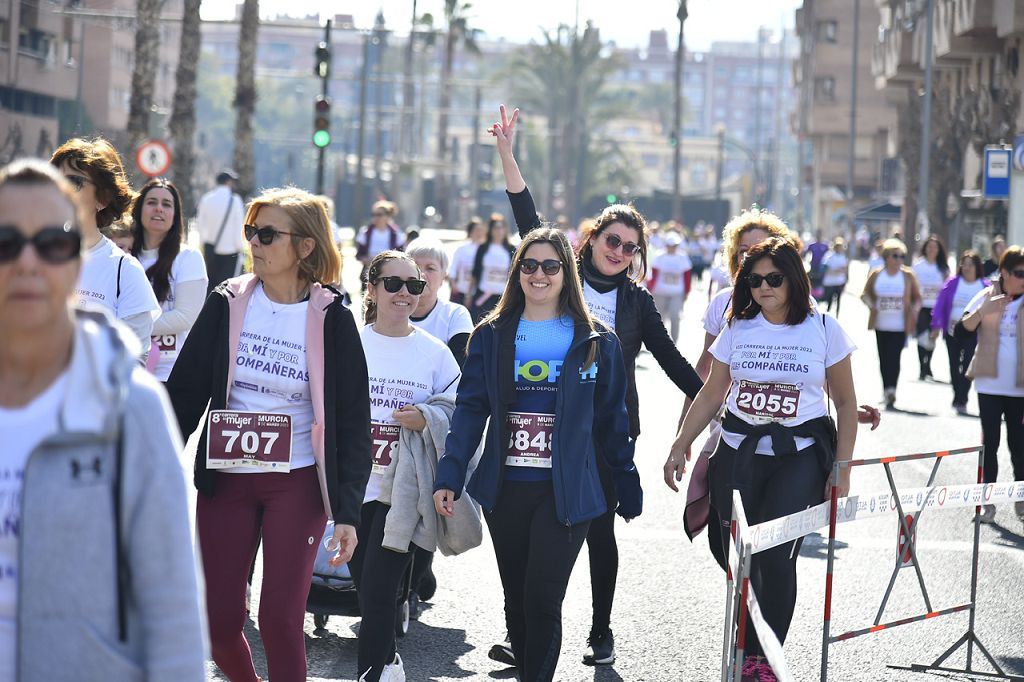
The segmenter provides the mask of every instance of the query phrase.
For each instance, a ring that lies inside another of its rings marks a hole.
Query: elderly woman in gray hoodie
[[[81,265],[81,242],[73,189],[51,165],[36,161],[20,161],[0,170],[0,433],[4,433],[0,465],[0,680],[203,680],[204,643],[183,470],[178,458],[182,445],[165,397],[154,379],[137,366],[138,341],[104,313],[77,312],[72,304]]]

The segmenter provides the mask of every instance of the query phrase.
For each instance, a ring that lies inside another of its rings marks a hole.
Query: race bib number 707
[[[211,410],[208,417],[207,442],[207,469],[220,469],[243,466],[253,466],[281,472],[290,472],[292,440],[292,417],[286,414],[220,410]]]

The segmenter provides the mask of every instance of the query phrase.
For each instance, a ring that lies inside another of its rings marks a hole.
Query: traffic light
[[[315,146],[322,149],[327,147],[331,144],[330,123],[330,108],[331,104],[330,99],[325,96],[321,95],[316,97],[315,104],[313,141]]]
[[[320,42],[317,46],[315,52],[315,60],[314,75],[322,79],[326,79],[329,77],[330,63],[331,58],[329,45],[325,42]]]
[[[618,199],[615,193],[610,193],[606,196],[606,200],[609,205],[617,203]]]

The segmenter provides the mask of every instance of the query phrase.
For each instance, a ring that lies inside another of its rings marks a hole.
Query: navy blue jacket
[[[627,381],[620,344],[614,334],[607,330],[593,332],[579,324],[558,378],[558,392],[552,451],[552,470],[557,518],[567,526],[596,518],[608,510],[597,467],[597,442],[614,476],[619,505],[616,511],[625,518],[637,517],[642,511],[642,492],[637,471],[633,462],[634,446],[625,401]],[[515,335],[521,314],[516,314],[503,321],[481,326],[471,339],[444,453],[438,464],[434,490],[447,489],[461,497],[463,488],[488,511],[495,508],[503,482],[508,440],[505,415],[515,399],[514,373]],[[489,418],[484,451],[472,479],[466,487],[466,471]],[[592,340],[598,345],[596,374],[581,372]]]

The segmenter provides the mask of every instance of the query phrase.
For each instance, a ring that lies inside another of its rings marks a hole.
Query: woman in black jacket
[[[369,391],[365,357],[352,314],[341,302],[341,295],[328,285],[340,268],[323,203],[297,188],[267,191],[248,206],[244,229],[252,250],[254,274],[227,280],[210,294],[166,384],[180,428],[186,438],[195,431],[210,406],[196,456],[197,525],[203,563],[212,658],[230,680],[251,682],[257,679],[242,627],[246,609],[246,580],[262,532],[265,587],[258,616],[271,679],[300,681],[306,678],[305,648],[302,628],[312,566],[327,520],[333,521],[333,536],[327,538],[327,549],[337,552],[331,563],[348,562],[355,547],[363,497],[371,467]]]
[[[640,432],[635,371],[635,363],[642,344],[647,347],[667,375],[691,400],[703,385],[693,368],[679,352],[667,331],[650,293],[640,285],[646,275],[647,255],[646,223],[642,215],[629,205],[614,205],[606,208],[597,219],[580,234],[576,249],[586,302],[593,316],[615,331],[621,343],[627,376],[626,404],[630,423],[630,435],[635,439]],[[587,537],[590,562],[594,614],[584,664],[607,665],[615,661],[614,641],[610,626],[618,564],[618,555],[614,530],[615,489],[606,467],[601,466],[601,473],[609,511],[592,522]],[[509,198],[520,234],[524,236],[541,225],[531,196],[512,152],[518,109],[509,117],[501,106],[501,123],[495,123],[489,132],[496,138]]]

